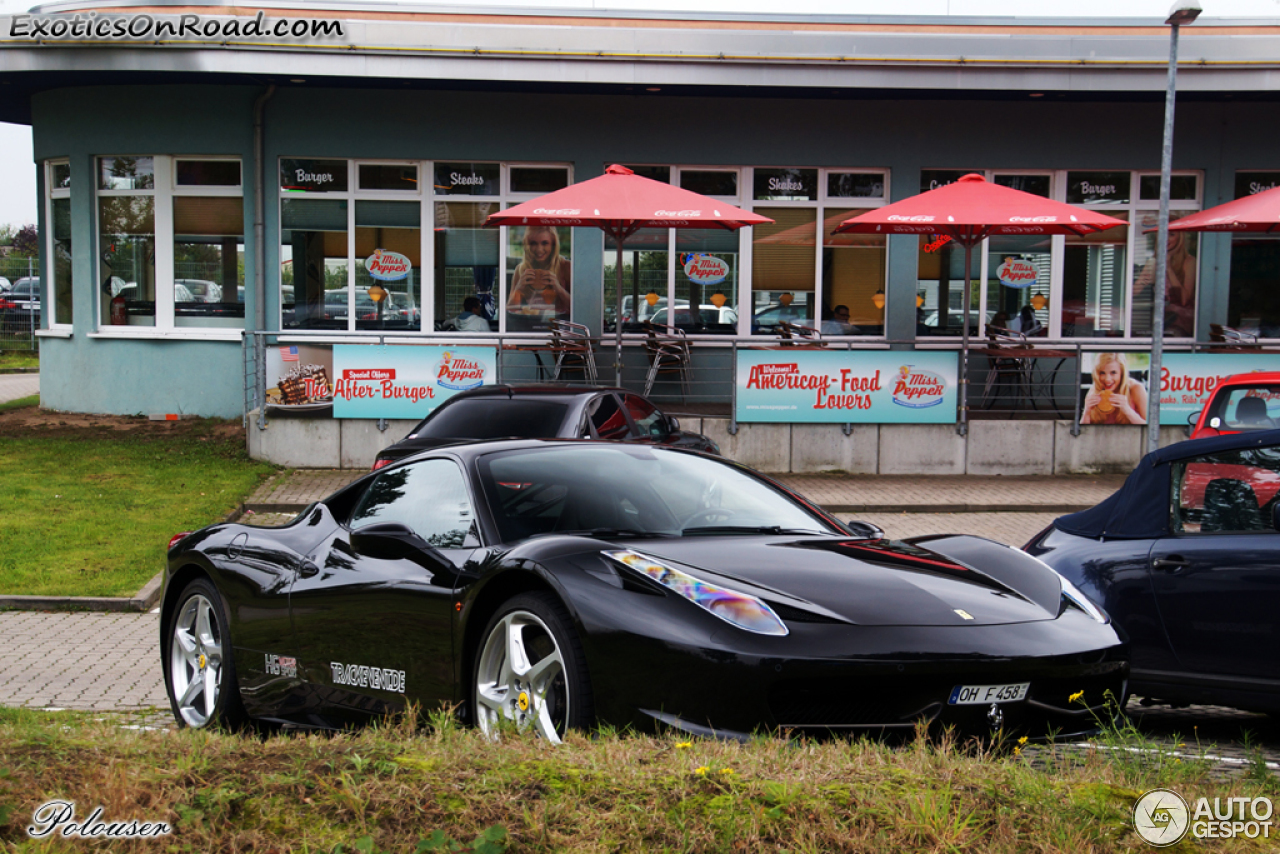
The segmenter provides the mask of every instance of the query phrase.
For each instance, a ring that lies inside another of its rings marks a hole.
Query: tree
[[[32,224],[26,224],[12,235],[13,255],[19,257],[39,257],[39,236],[36,226]]]

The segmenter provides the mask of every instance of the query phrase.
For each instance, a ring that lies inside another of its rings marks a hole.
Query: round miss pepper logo
[[[918,369],[911,365],[902,365],[899,370],[892,394],[892,403],[909,408],[926,408],[942,403],[946,390],[946,381],[940,376],[931,372]]]
[[[447,350],[442,357],[436,380],[439,386],[456,391],[467,390],[479,387],[484,383],[486,370],[484,365],[478,362],[454,356]]]

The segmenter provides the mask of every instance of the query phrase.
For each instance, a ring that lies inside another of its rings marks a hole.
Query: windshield
[[[1215,400],[1212,415],[1222,419],[1218,429],[1237,431],[1262,430],[1274,429],[1280,422],[1280,385],[1267,384],[1254,386],[1229,388],[1225,394],[1219,394]]]
[[[575,532],[615,533],[619,536],[718,536],[738,534],[789,533],[838,534],[843,533],[786,495],[727,463],[657,447],[578,445],[499,452],[482,458],[479,464],[481,485],[504,543],[541,534]]]
[[[410,437],[468,439],[480,440],[505,437],[548,438],[557,437],[567,411],[567,403],[538,400],[498,398],[468,398],[444,405],[415,428]]]

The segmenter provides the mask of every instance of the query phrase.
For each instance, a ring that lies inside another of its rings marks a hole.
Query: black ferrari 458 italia
[[[455,705],[486,733],[506,718],[554,743],[570,728],[588,728],[597,722],[649,731],[663,724],[694,733],[736,736],[760,730],[851,732],[908,729],[924,719],[968,732],[1078,733],[1094,728],[1109,691],[1121,697],[1128,671],[1127,649],[1105,617],[1060,576],[1024,552],[971,536],[938,536],[888,542],[874,526],[840,522],[762,475],[714,456],[662,447],[581,441],[508,440],[437,448],[373,472],[277,528],[222,523],[176,538],[169,551],[161,624],[163,667],[174,713],[184,726],[257,722],[338,728],[406,707]]]

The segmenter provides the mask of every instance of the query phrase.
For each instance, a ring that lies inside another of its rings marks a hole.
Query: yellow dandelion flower
[[[1018,739],[1018,745],[1025,745],[1028,741],[1028,736],[1024,736]]]
[[[694,773],[700,776],[705,776],[710,770],[708,766],[701,766],[695,769]]]
[[[734,770],[730,768],[724,768],[719,772],[723,775],[727,776],[731,776],[735,774]]]
[[[1084,695],[1084,691],[1079,691],[1069,696],[1069,702],[1073,703],[1077,701],[1082,699]]]
[[[677,749],[682,750],[688,749],[692,747],[692,741],[683,741],[685,742],[680,742],[675,745]]]
[[[1014,755],[1017,756],[1021,755],[1022,752],[1022,748],[1016,745],[1013,750]]]

